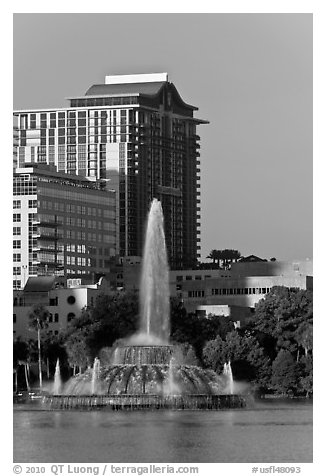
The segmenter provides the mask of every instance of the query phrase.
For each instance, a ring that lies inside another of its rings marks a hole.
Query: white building
[[[36,339],[36,331],[29,329],[28,315],[32,308],[36,304],[42,304],[47,308],[50,313],[50,317],[47,330],[56,335],[67,328],[68,323],[74,318],[80,316],[82,309],[86,306],[94,306],[96,298],[99,294],[108,292],[108,284],[104,277],[97,284],[91,285],[82,285],[79,279],[74,279],[68,280],[68,287],[64,287],[54,276],[43,277],[32,277],[28,279],[24,290],[20,291],[14,291],[13,320],[13,332],[14,338],[31,339]]]

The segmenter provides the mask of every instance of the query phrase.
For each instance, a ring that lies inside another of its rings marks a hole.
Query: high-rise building
[[[55,167],[38,164],[16,169],[13,180],[13,289],[23,289],[28,277],[52,275],[64,277],[63,282],[67,284],[67,279],[89,278],[108,273],[110,257],[116,256],[116,215],[115,192],[101,189],[98,183],[90,182],[86,178],[55,171]]]
[[[184,102],[173,84],[169,82],[166,73],[119,76],[106,76],[105,83],[91,86],[84,96],[69,98],[70,106],[62,109],[23,110],[14,112],[14,167],[23,166],[25,162],[54,164],[58,171],[76,174],[95,180],[108,181],[108,186],[116,191],[118,255],[123,256],[141,256],[146,218],[151,200],[155,197],[161,201],[165,218],[165,229],[170,268],[191,267],[196,263],[200,248],[200,182],[199,137],[196,130],[197,126],[208,122],[193,117],[197,108]]]

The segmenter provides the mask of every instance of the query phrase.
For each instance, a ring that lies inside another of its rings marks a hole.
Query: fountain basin
[[[55,410],[74,410],[96,410],[100,409],[113,410],[158,410],[162,409],[177,410],[217,410],[242,408],[246,406],[244,398],[239,395],[213,395],[199,394],[177,395],[136,394],[134,395],[127,394],[123,395],[54,395],[43,397],[43,404],[49,408]]]

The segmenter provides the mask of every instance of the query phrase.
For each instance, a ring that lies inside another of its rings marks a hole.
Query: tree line
[[[254,393],[261,395],[272,393],[312,396],[312,369],[313,343],[312,336],[313,314],[313,300],[311,291],[276,286],[257,304],[254,315],[240,328],[235,328],[234,322],[228,317],[211,315],[205,316],[188,313],[181,302],[175,298],[171,298],[171,343],[178,347],[187,362],[212,369],[218,373],[222,373],[224,363],[230,361],[234,378],[237,382],[247,382]],[[85,307],[79,316],[72,320],[65,331],[56,336],[49,333],[47,325],[47,310],[41,306],[34,307],[31,311],[29,320],[30,326],[36,330],[38,338],[25,341],[18,338],[14,343],[14,369],[17,375],[20,368],[20,381],[30,383],[41,381],[42,377],[30,374],[29,369],[32,364],[48,379],[53,378],[56,360],[60,359],[63,377],[66,378],[93,365],[95,357],[99,357],[103,363],[109,364],[112,352],[117,344],[123,342],[137,331],[139,319],[138,293],[125,291],[99,295],[93,307]]]

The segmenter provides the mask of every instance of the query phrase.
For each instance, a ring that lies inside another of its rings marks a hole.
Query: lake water
[[[55,411],[39,410],[37,406],[15,405],[13,414],[14,432],[14,462],[45,463],[233,463],[285,462],[310,463],[313,459],[312,403],[302,402],[281,402],[269,401],[265,403],[257,403],[243,410],[209,411],[140,411],[126,412],[100,411]]]

